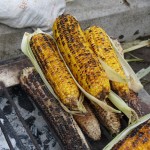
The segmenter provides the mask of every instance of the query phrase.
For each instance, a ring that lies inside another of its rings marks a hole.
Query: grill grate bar
[[[21,122],[23,126],[26,130],[26,131],[28,134],[30,138],[36,149],[37,150],[41,150],[41,149],[38,144],[31,132],[29,128],[26,124],[23,117],[21,115],[16,105],[9,94],[8,91],[3,82],[0,81],[0,86],[1,88],[0,89],[3,89],[4,93],[6,96],[6,97],[10,103],[13,107],[15,111],[17,116],[18,116],[18,118]]]
[[[15,131],[10,123],[1,109],[0,110],[0,119],[1,117],[4,121],[3,125],[1,122],[1,125],[4,130],[4,132],[7,132],[7,135],[10,135],[10,137],[15,139],[17,144],[17,147],[22,150],[27,150],[21,141],[20,138],[19,139]]]
[[[1,122],[0,120],[0,126],[4,135],[5,138],[7,142],[10,149],[10,150],[14,150],[13,146],[8,136],[7,132],[5,128]]]

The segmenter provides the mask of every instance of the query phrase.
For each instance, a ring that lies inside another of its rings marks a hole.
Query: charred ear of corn
[[[109,66],[113,69],[121,76],[124,78],[126,78],[124,71],[118,59],[114,49],[113,48],[108,36],[105,31],[101,28],[96,26],[93,26],[89,28],[84,32],[89,43],[91,48],[96,55],[101,59]],[[135,92],[133,95],[133,93],[129,88],[127,84],[128,83],[124,83],[112,81],[110,82],[113,90],[125,101],[129,104],[131,104],[132,108],[139,114],[141,114],[141,112],[138,98],[136,97]]]
[[[91,107],[92,106],[94,111],[96,115],[96,116],[102,125],[106,127],[106,129],[111,133],[109,134],[116,135],[120,132],[121,125],[120,122],[120,118],[119,114],[117,114],[103,110],[103,108],[102,108],[96,104],[95,103],[91,103]],[[106,103],[110,105],[110,106],[112,105],[109,100],[106,100]]]
[[[70,69],[75,78],[78,82],[82,88],[92,95],[102,100],[105,99],[110,91],[110,88],[109,81],[104,70],[100,64],[96,56],[92,50],[91,50],[84,34],[78,22],[73,16],[69,15],[60,15],[56,20],[53,25],[53,33],[55,40],[56,40],[61,53],[66,63]]]
[[[78,124],[85,134],[93,140],[95,141],[100,140],[101,136],[101,132],[99,123],[91,109],[88,105],[89,104],[85,101],[84,100],[84,105],[87,111],[87,113],[83,116],[78,115],[74,115],[74,118],[75,120]]]
[[[107,35],[105,31],[101,28],[96,26],[93,26],[84,31],[87,39],[90,44],[90,46],[93,51],[97,56],[98,57],[103,60],[106,64],[116,71],[118,74],[124,78],[125,78],[125,74],[115,52]],[[129,89],[127,84],[126,83],[122,83],[113,81],[111,83],[113,90],[117,92],[124,100],[128,98],[129,96]]]
[[[139,100],[138,94],[131,90],[130,91],[130,97],[128,101],[128,105],[132,108],[137,112],[138,116],[142,116],[142,111],[140,103],[140,98]]]
[[[59,103],[48,90],[39,75],[34,69],[35,68],[29,67],[31,68],[25,68],[22,72],[20,78],[20,82],[23,89],[31,96],[34,101],[39,107],[42,111],[47,120],[47,122],[54,130],[61,142],[65,150],[72,150],[70,149],[77,150],[90,150],[90,149],[87,143],[83,134],[71,115],[63,110]]]
[[[147,122],[134,129],[124,140],[119,142],[119,143],[114,146],[113,150],[149,150],[150,148],[150,120],[147,121]]]
[[[55,93],[59,97],[63,104],[69,108],[70,110],[74,110],[82,112],[82,103],[80,103],[79,98],[79,92],[78,88],[75,83],[71,76],[67,70],[57,51],[57,47],[54,41],[51,37],[46,34],[42,33],[37,34],[33,35],[30,41],[30,46],[33,53],[45,76],[47,80],[53,88]]]

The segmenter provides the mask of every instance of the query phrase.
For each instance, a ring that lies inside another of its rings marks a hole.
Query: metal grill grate
[[[23,144],[25,143],[20,136],[20,135],[17,134],[9,120],[8,118],[7,120],[7,114],[3,108],[3,111],[0,107],[0,125],[3,136],[4,136],[10,150],[14,150],[18,149],[24,150],[31,149],[32,150],[37,149],[35,150],[47,149],[47,150],[51,147],[55,147],[56,143],[57,144],[56,149],[60,149],[59,145],[58,145],[48,129],[47,127],[47,130],[49,134],[41,135],[42,136],[46,138],[42,141],[37,139],[36,135],[38,131],[37,132],[37,128],[33,128],[35,127],[28,125],[33,121],[29,121],[29,124],[27,124],[27,121],[23,118],[21,113],[17,105],[10,95],[8,90],[5,86],[3,82],[0,82],[0,96],[1,98],[5,98],[9,104],[11,109],[13,109],[13,113],[18,120],[20,121],[21,125],[27,134],[26,138],[27,138],[31,139],[27,141],[30,143]],[[45,123],[44,125],[46,129],[46,125],[47,125],[44,120],[41,121]],[[18,125],[18,131],[20,127],[19,127],[20,125]],[[29,147],[26,145],[33,145]],[[9,149],[4,146],[5,148],[2,149]],[[49,147],[48,145],[49,143]]]
[[[40,148],[37,142],[33,136],[29,128],[25,122],[18,109],[16,105],[9,94],[8,91],[5,86],[3,82],[0,82],[0,86],[3,91],[4,96],[5,95],[9,102],[11,104],[15,111],[17,116],[21,122],[23,126],[28,134],[32,142],[37,150],[40,150]],[[1,117],[2,115],[2,119],[6,120],[6,121],[8,125],[9,127],[10,125],[11,131],[14,133],[12,134],[14,139],[15,139],[16,142],[17,140],[20,149],[25,150],[27,149],[23,146],[23,145],[21,141],[17,136],[9,122],[3,113],[1,109],[0,112]],[[7,141],[10,148],[11,149],[13,149],[13,146],[7,134],[6,135],[7,130],[5,126],[0,123],[0,125],[4,134],[5,137]]]

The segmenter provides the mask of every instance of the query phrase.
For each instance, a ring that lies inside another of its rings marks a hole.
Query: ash
[[[17,90],[17,94],[12,95],[12,97],[18,108],[21,114],[33,135],[41,148],[41,150],[61,150],[61,149],[58,143],[54,137],[45,121],[42,116],[41,113],[35,105],[28,97],[21,93],[19,88],[19,93]],[[0,97],[0,109],[4,111],[3,112],[9,121],[11,125],[15,131],[17,135],[22,142],[26,149],[31,150],[35,150],[35,148],[30,138],[27,133],[22,124],[19,120],[13,108],[9,103],[7,99],[8,98]],[[9,150],[9,148],[4,136],[2,130],[0,130],[0,150]],[[9,138],[15,150],[18,150],[17,145],[15,139],[11,138],[11,136],[9,136]],[[4,120],[0,118],[1,123],[4,124]]]

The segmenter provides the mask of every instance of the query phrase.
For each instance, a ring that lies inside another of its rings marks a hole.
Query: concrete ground
[[[92,25],[97,25],[102,27],[106,30],[109,35],[119,39],[121,41],[128,41],[133,40],[141,36],[144,37],[142,36],[150,35],[150,0],[128,0],[129,3],[125,3],[124,0],[75,0],[72,2],[68,2],[67,5],[66,9],[66,13],[69,13],[73,15],[79,20],[82,27],[84,29]],[[0,60],[5,60],[9,58],[15,57],[23,54],[20,50],[20,46],[22,38],[24,32],[32,32],[32,28],[20,29],[14,29],[1,24],[0,25]]]

